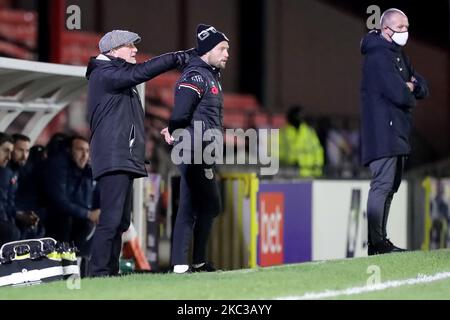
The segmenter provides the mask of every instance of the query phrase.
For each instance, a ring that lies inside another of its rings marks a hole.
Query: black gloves
[[[177,69],[182,70],[184,69],[192,58],[199,55],[198,54],[196,48],[192,48],[185,51],[177,51],[173,53],[175,57],[177,65]]]

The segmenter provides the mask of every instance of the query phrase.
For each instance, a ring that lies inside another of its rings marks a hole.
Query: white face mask
[[[394,32],[394,33],[391,37],[392,40],[397,44],[401,46],[403,46],[407,43],[408,37],[408,31],[402,32],[396,32],[390,28],[388,28]]]

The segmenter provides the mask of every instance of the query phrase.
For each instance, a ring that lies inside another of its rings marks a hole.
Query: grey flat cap
[[[124,30],[114,30],[107,33],[100,39],[99,44],[99,49],[101,53],[105,53],[110,51],[112,49],[119,47],[123,45],[134,43],[138,43],[141,41],[141,37],[136,33]]]

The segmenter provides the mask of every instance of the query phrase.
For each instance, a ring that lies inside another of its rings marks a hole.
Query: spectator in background
[[[355,177],[359,162],[358,154],[359,150],[359,134],[357,130],[351,127],[349,119],[344,119],[336,118],[331,121],[332,125],[328,132],[326,142],[327,165],[331,176],[347,178]]]
[[[54,134],[53,134],[46,146],[46,153],[45,157],[47,158],[51,158],[61,153],[63,153],[67,152],[67,145],[71,137],[67,134],[62,132],[58,132]]]
[[[447,243],[450,239],[448,235],[448,227],[450,220],[449,209],[449,205],[445,193],[445,184],[440,178],[436,182],[436,195],[431,199],[430,208],[430,215],[432,223],[430,233],[430,249],[447,248],[449,244]]]
[[[7,242],[19,240],[20,238],[20,232],[15,223],[15,217],[11,215],[8,209],[10,186],[11,176],[6,168],[9,161],[10,161],[13,150],[13,140],[11,136],[0,131],[0,246]]]
[[[349,158],[350,166],[352,169],[352,175],[354,176],[358,175],[360,166],[360,148],[361,140],[360,136],[359,119],[344,119],[343,127],[344,135],[351,147],[351,154]]]
[[[412,125],[412,110],[417,104],[416,100],[428,96],[428,89],[425,79],[414,70],[407,56],[403,53],[402,48],[407,43],[409,22],[407,16],[401,11],[397,9],[388,9],[383,14],[380,22],[382,30],[375,30],[368,33],[361,42],[361,52],[364,56],[362,81],[361,86],[362,111],[361,115],[362,127],[362,164],[370,167],[372,178],[367,205],[368,227],[368,255],[406,251],[397,247],[388,239],[386,230],[391,202],[400,185],[406,159],[410,153],[410,137]]]
[[[28,159],[25,165],[21,170],[20,182],[18,186],[16,197],[16,205],[18,210],[25,211],[34,211],[39,217],[40,221],[45,227],[46,221],[44,179],[45,165],[47,156],[45,147],[41,145],[34,145],[30,150]]]
[[[95,185],[92,175],[91,169],[88,163],[89,157],[89,142],[84,138],[80,136],[75,136],[69,139],[68,146],[69,149],[65,152],[61,152],[49,158],[46,168],[46,177],[45,181],[46,195],[48,200],[47,235],[59,241],[66,242],[74,242],[75,246],[80,250],[80,256],[88,259],[90,255],[90,247],[94,226],[98,223],[100,214],[98,196],[95,191]]]
[[[0,133],[0,167],[5,168],[10,160],[11,159],[11,155],[13,151],[13,140],[11,136],[5,133],[1,132]]]
[[[324,151],[314,128],[307,123],[305,119],[303,107],[297,105],[291,107],[286,115],[287,123],[280,131],[280,137],[279,152],[280,164],[286,166],[294,166],[299,168],[299,173],[300,177],[309,178],[319,177],[323,175],[324,157]]]
[[[172,258],[173,272],[180,274],[190,272],[212,272],[216,269],[206,260],[206,250],[214,218],[221,212],[221,201],[215,173],[215,161],[208,163],[202,158],[200,163],[195,163],[194,153],[199,152],[203,153],[206,145],[201,141],[194,141],[198,123],[203,130],[215,130],[223,133],[223,93],[220,81],[220,73],[226,66],[229,56],[229,40],[223,33],[208,25],[200,24],[197,28],[197,50],[199,56],[192,59],[177,82],[175,92],[175,105],[167,127],[160,131],[169,145],[174,143],[173,133],[176,137],[180,132],[189,133],[190,149],[182,151],[188,155],[189,160],[178,165],[181,176],[180,189],[180,200],[174,228],[172,243]],[[188,253],[193,235],[193,254],[192,267],[190,267]],[[219,138],[215,137],[214,142],[221,143]],[[183,142],[182,139],[177,139],[177,143]],[[222,149],[222,144],[216,146]]]

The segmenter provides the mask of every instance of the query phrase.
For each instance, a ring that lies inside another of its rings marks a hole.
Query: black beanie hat
[[[197,25],[197,48],[198,54],[200,57],[215,47],[219,43],[223,41],[230,41],[223,33],[218,31],[213,26],[202,24]]]

